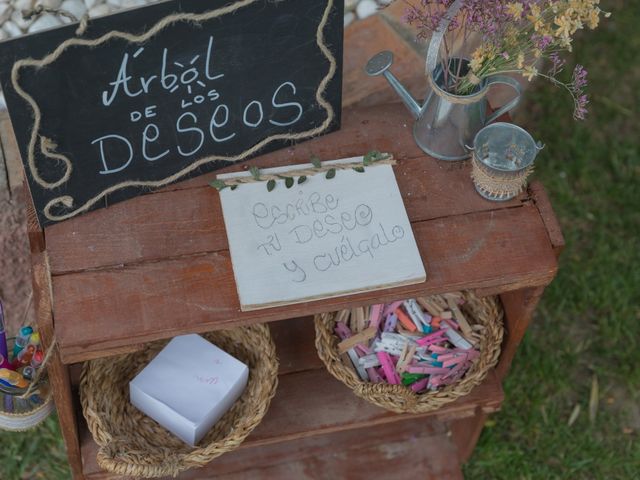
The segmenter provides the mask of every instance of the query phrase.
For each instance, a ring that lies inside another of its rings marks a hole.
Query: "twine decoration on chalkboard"
[[[224,7],[201,14],[187,13],[178,13],[165,17],[144,33],[139,35],[114,30],[96,39],[71,38],[63,42],[50,54],[39,60],[29,58],[18,60],[13,66],[11,73],[11,81],[16,93],[30,105],[33,111],[34,123],[28,147],[27,163],[33,180],[43,189],[52,190],[66,183],[72,174],[73,167],[70,159],[63,154],[55,152],[56,146],[54,141],[39,134],[42,121],[41,111],[35,99],[20,86],[20,70],[31,66],[38,69],[55,62],[70,46],[85,46],[91,48],[113,39],[122,39],[132,43],[143,43],[167,27],[177,22],[188,22],[196,24],[233,13],[254,3],[259,0],[240,0]],[[73,196],[63,195],[50,200],[46,205],[42,214],[51,221],[62,221],[87,211],[94,205],[111,193],[129,187],[159,188],[176,181],[208,163],[216,161],[227,161],[233,163],[244,160],[256,153],[271,142],[279,140],[299,140],[313,137],[325,131],[335,119],[334,109],[324,97],[325,90],[337,71],[337,61],[325,42],[324,30],[334,4],[334,0],[326,0],[327,4],[316,32],[316,44],[329,62],[329,71],[320,83],[316,92],[316,101],[327,112],[327,118],[320,126],[304,132],[272,135],[236,156],[209,155],[191,164],[173,175],[157,181],[143,181],[129,180],[107,188],[81,205],[75,207]],[[37,147],[45,157],[63,163],[64,175],[56,181],[48,181],[41,176],[36,163],[35,154]],[[64,214],[54,214],[51,209],[62,206],[73,210]]]

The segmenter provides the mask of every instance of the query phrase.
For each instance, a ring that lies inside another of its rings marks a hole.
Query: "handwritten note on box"
[[[173,338],[158,355],[130,382],[130,399],[133,405],[155,420],[189,445],[194,446],[231,407],[245,389],[248,378],[248,367],[244,364],[198,335],[187,335]]]
[[[232,261],[242,310],[251,310],[423,282],[426,274],[391,165],[368,166],[363,174],[350,169],[338,171],[335,178],[327,180],[323,174],[309,176],[306,182],[287,189],[283,180],[269,193],[264,182],[245,184],[234,190],[226,189],[221,192],[222,205]],[[292,168],[265,169],[262,173],[282,173]],[[333,163],[362,162],[362,157],[341,160]],[[222,175],[217,178],[227,179],[246,173]],[[302,164],[295,169],[311,167]]]

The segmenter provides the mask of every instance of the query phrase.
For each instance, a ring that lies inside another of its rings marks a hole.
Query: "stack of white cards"
[[[130,399],[133,405],[191,446],[195,446],[221,417],[229,410],[245,389],[248,378],[248,367],[244,364],[198,335],[185,335],[173,339],[165,347],[130,383]]]

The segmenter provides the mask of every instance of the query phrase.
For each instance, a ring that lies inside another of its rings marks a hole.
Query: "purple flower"
[[[543,51],[547,49],[551,44],[554,38],[549,35],[541,35],[535,34],[532,36],[532,40],[535,46],[539,49]]]
[[[587,106],[589,104],[588,95],[581,95],[575,99],[575,103],[574,118],[577,120],[585,120],[587,113],[588,113]]]
[[[575,68],[573,74],[573,85],[576,90],[580,90],[584,88],[587,84],[587,77],[588,73],[586,69],[582,65],[578,64]]]
[[[588,72],[583,66],[578,64],[575,68],[573,74],[572,82],[570,85],[570,90],[574,97],[575,108],[574,113],[574,119],[584,120],[588,112],[587,107],[589,103],[588,97],[584,92],[584,90],[587,85],[587,78]]]
[[[557,52],[554,52],[549,55],[549,59],[551,60],[552,64],[549,74],[550,76],[554,76],[561,72],[566,62],[565,60],[561,58]]]

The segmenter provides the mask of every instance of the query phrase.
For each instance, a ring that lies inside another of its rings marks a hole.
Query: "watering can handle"
[[[516,90],[517,96],[509,102],[500,108],[487,118],[486,125],[491,123],[504,114],[510,111],[518,105],[520,101],[522,92],[522,88],[520,84],[516,79],[502,75],[496,75],[487,78],[486,83],[487,87],[496,84],[502,84],[510,86]]]
[[[455,17],[463,6],[466,0],[456,0],[449,8],[441,20],[437,30],[432,35],[427,53],[426,68],[426,73],[428,76],[432,75],[436,67],[439,53],[442,42],[451,22]]]

